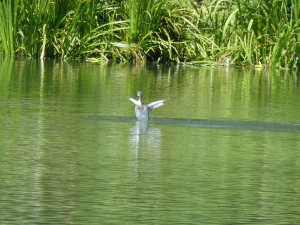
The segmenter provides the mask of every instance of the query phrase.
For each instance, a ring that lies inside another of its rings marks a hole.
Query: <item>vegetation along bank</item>
[[[80,58],[98,61],[106,61],[110,60],[126,62],[143,62],[147,61],[164,62],[182,62],[196,64],[209,64],[213,63],[254,67],[290,68],[295,69],[299,68],[300,40],[300,0],[197,0],[122,0],[13,0],[3,0],[0,4],[0,47],[2,54],[8,56],[19,55],[32,57],[67,58]]]

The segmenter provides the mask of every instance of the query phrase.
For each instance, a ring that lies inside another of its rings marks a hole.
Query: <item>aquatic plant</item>
[[[297,0],[283,1],[279,0],[275,1],[271,0],[263,1],[245,1],[241,0],[235,1],[227,1],[220,0],[216,1],[211,1],[198,9],[200,17],[198,24],[199,28],[205,32],[205,36],[214,41],[215,46],[218,46],[217,51],[211,53],[216,61],[223,61],[227,58],[233,63],[242,65],[273,67],[284,67],[295,68],[299,62],[298,58],[299,50],[299,26],[300,4]]]
[[[130,0],[126,1],[108,0],[87,0],[83,1],[75,0],[50,0],[16,1],[4,0],[0,2],[0,53],[7,55],[23,55],[31,57],[80,58],[98,61],[106,61],[110,60],[128,62],[143,62],[147,61],[164,62],[182,62],[195,64],[212,63],[258,67],[292,68],[296,69],[299,65],[300,44],[299,40],[300,18],[300,4],[298,0],[269,0],[263,1],[255,0],[251,1],[239,0],[235,1],[227,0],[202,0],[194,1],[174,0],[170,1],[164,0]]]
[[[11,28],[15,27],[16,19],[16,5],[18,1],[16,0],[14,5],[10,0],[4,0],[0,2],[0,36],[2,52],[6,54],[7,55],[12,55],[14,51],[14,33],[15,31]]]

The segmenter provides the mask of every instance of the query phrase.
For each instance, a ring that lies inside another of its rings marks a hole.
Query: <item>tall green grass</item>
[[[31,57],[82,58],[89,60],[104,61],[113,60],[127,62],[137,62],[154,61],[158,62],[213,63],[254,67],[279,68],[298,68],[300,47],[299,41],[300,13],[300,2],[296,0],[268,0],[264,1],[256,0],[251,1],[241,0],[202,0],[196,1],[174,0],[170,1],[164,0],[130,0],[126,1],[112,0],[50,0],[16,1],[4,0],[0,2],[0,50],[3,55],[23,55]]]
[[[254,1],[245,1],[241,0],[235,1],[225,1],[219,0],[217,1],[211,1],[207,4],[202,6],[199,13],[200,17],[198,26],[205,32],[205,36],[213,39],[218,51],[214,53],[213,58],[217,61],[224,61],[225,58],[230,59],[231,63],[246,66],[258,66],[283,68],[295,68],[299,65],[299,61],[298,57],[299,53],[299,20],[300,10],[299,1],[295,0],[285,1],[278,0]]]
[[[1,46],[2,52],[6,54],[7,55],[13,55],[14,51],[15,43],[14,44],[15,29],[14,29],[16,21],[17,10],[18,0],[15,1],[14,4],[9,0],[4,0],[0,2],[0,34]]]
[[[131,57],[134,59],[150,60],[154,61],[169,60],[178,62],[184,60],[187,53],[186,49],[189,39],[186,30],[190,25],[186,22],[191,11],[183,6],[181,2],[162,0],[159,1],[155,0],[143,1],[129,0],[124,8],[125,13],[124,16],[129,22],[129,28],[126,34],[126,42],[131,49],[138,54]]]

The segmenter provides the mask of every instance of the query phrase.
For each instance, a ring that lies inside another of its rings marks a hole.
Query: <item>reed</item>
[[[1,48],[3,52],[7,55],[13,55],[14,51],[14,34],[15,30],[14,30],[16,19],[15,14],[16,16],[16,9],[17,11],[16,5],[12,4],[13,3],[9,0],[4,0],[0,2],[0,32]],[[16,4],[19,2],[16,0],[15,3]]]
[[[282,68],[283,67],[296,68],[299,63],[297,56],[297,52],[299,52],[299,35],[297,34],[299,30],[299,4],[297,0],[283,1],[280,0],[276,1],[269,0],[265,1],[232,1],[214,0],[204,5],[198,10],[200,17],[198,20],[198,27],[203,31],[205,36],[214,41],[214,45],[218,51],[210,53],[210,57],[217,61],[223,62],[227,59],[230,59],[231,63],[247,66],[258,66]]]
[[[16,1],[4,0],[0,2],[0,51],[6,55],[25,55],[31,57],[82,58],[98,61],[106,61],[110,60],[128,62],[154,61],[159,62],[183,62],[195,64],[208,63],[214,63],[255,67],[278,68],[298,68],[300,46],[299,41],[300,13],[300,4],[298,0],[269,0],[263,1],[255,0],[251,1],[239,0],[235,1],[225,0],[210,0],[196,1],[174,0],[170,1],[164,0],[130,0],[126,1],[108,0],[50,0]]]
[[[142,1],[130,0],[126,6],[125,4],[125,17],[129,22],[129,28],[126,34],[126,43],[133,49],[140,51],[139,58],[144,60],[146,59],[159,62],[161,60],[169,60],[178,62],[184,59],[186,52],[183,48],[187,46],[188,38],[186,31],[190,25],[186,21],[191,12],[182,6],[181,2],[163,0],[159,1],[152,0],[150,1]],[[132,59],[137,59],[134,55]]]

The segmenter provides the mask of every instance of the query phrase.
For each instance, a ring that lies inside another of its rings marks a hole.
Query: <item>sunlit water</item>
[[[91,63],[21,60],[1,61],[0,87],[0,224],[289,224],[300,224],[300,113],[300,88],[299,77],[291,72],[272,72],[206,67],[174,66],[150,66],[100,65]],[[132,103],[127,98],[135,95],[137,90],[142,90],[145,102],[167,98],[173,100],[150,114],[151,118],[148,124],[136,122]]]

